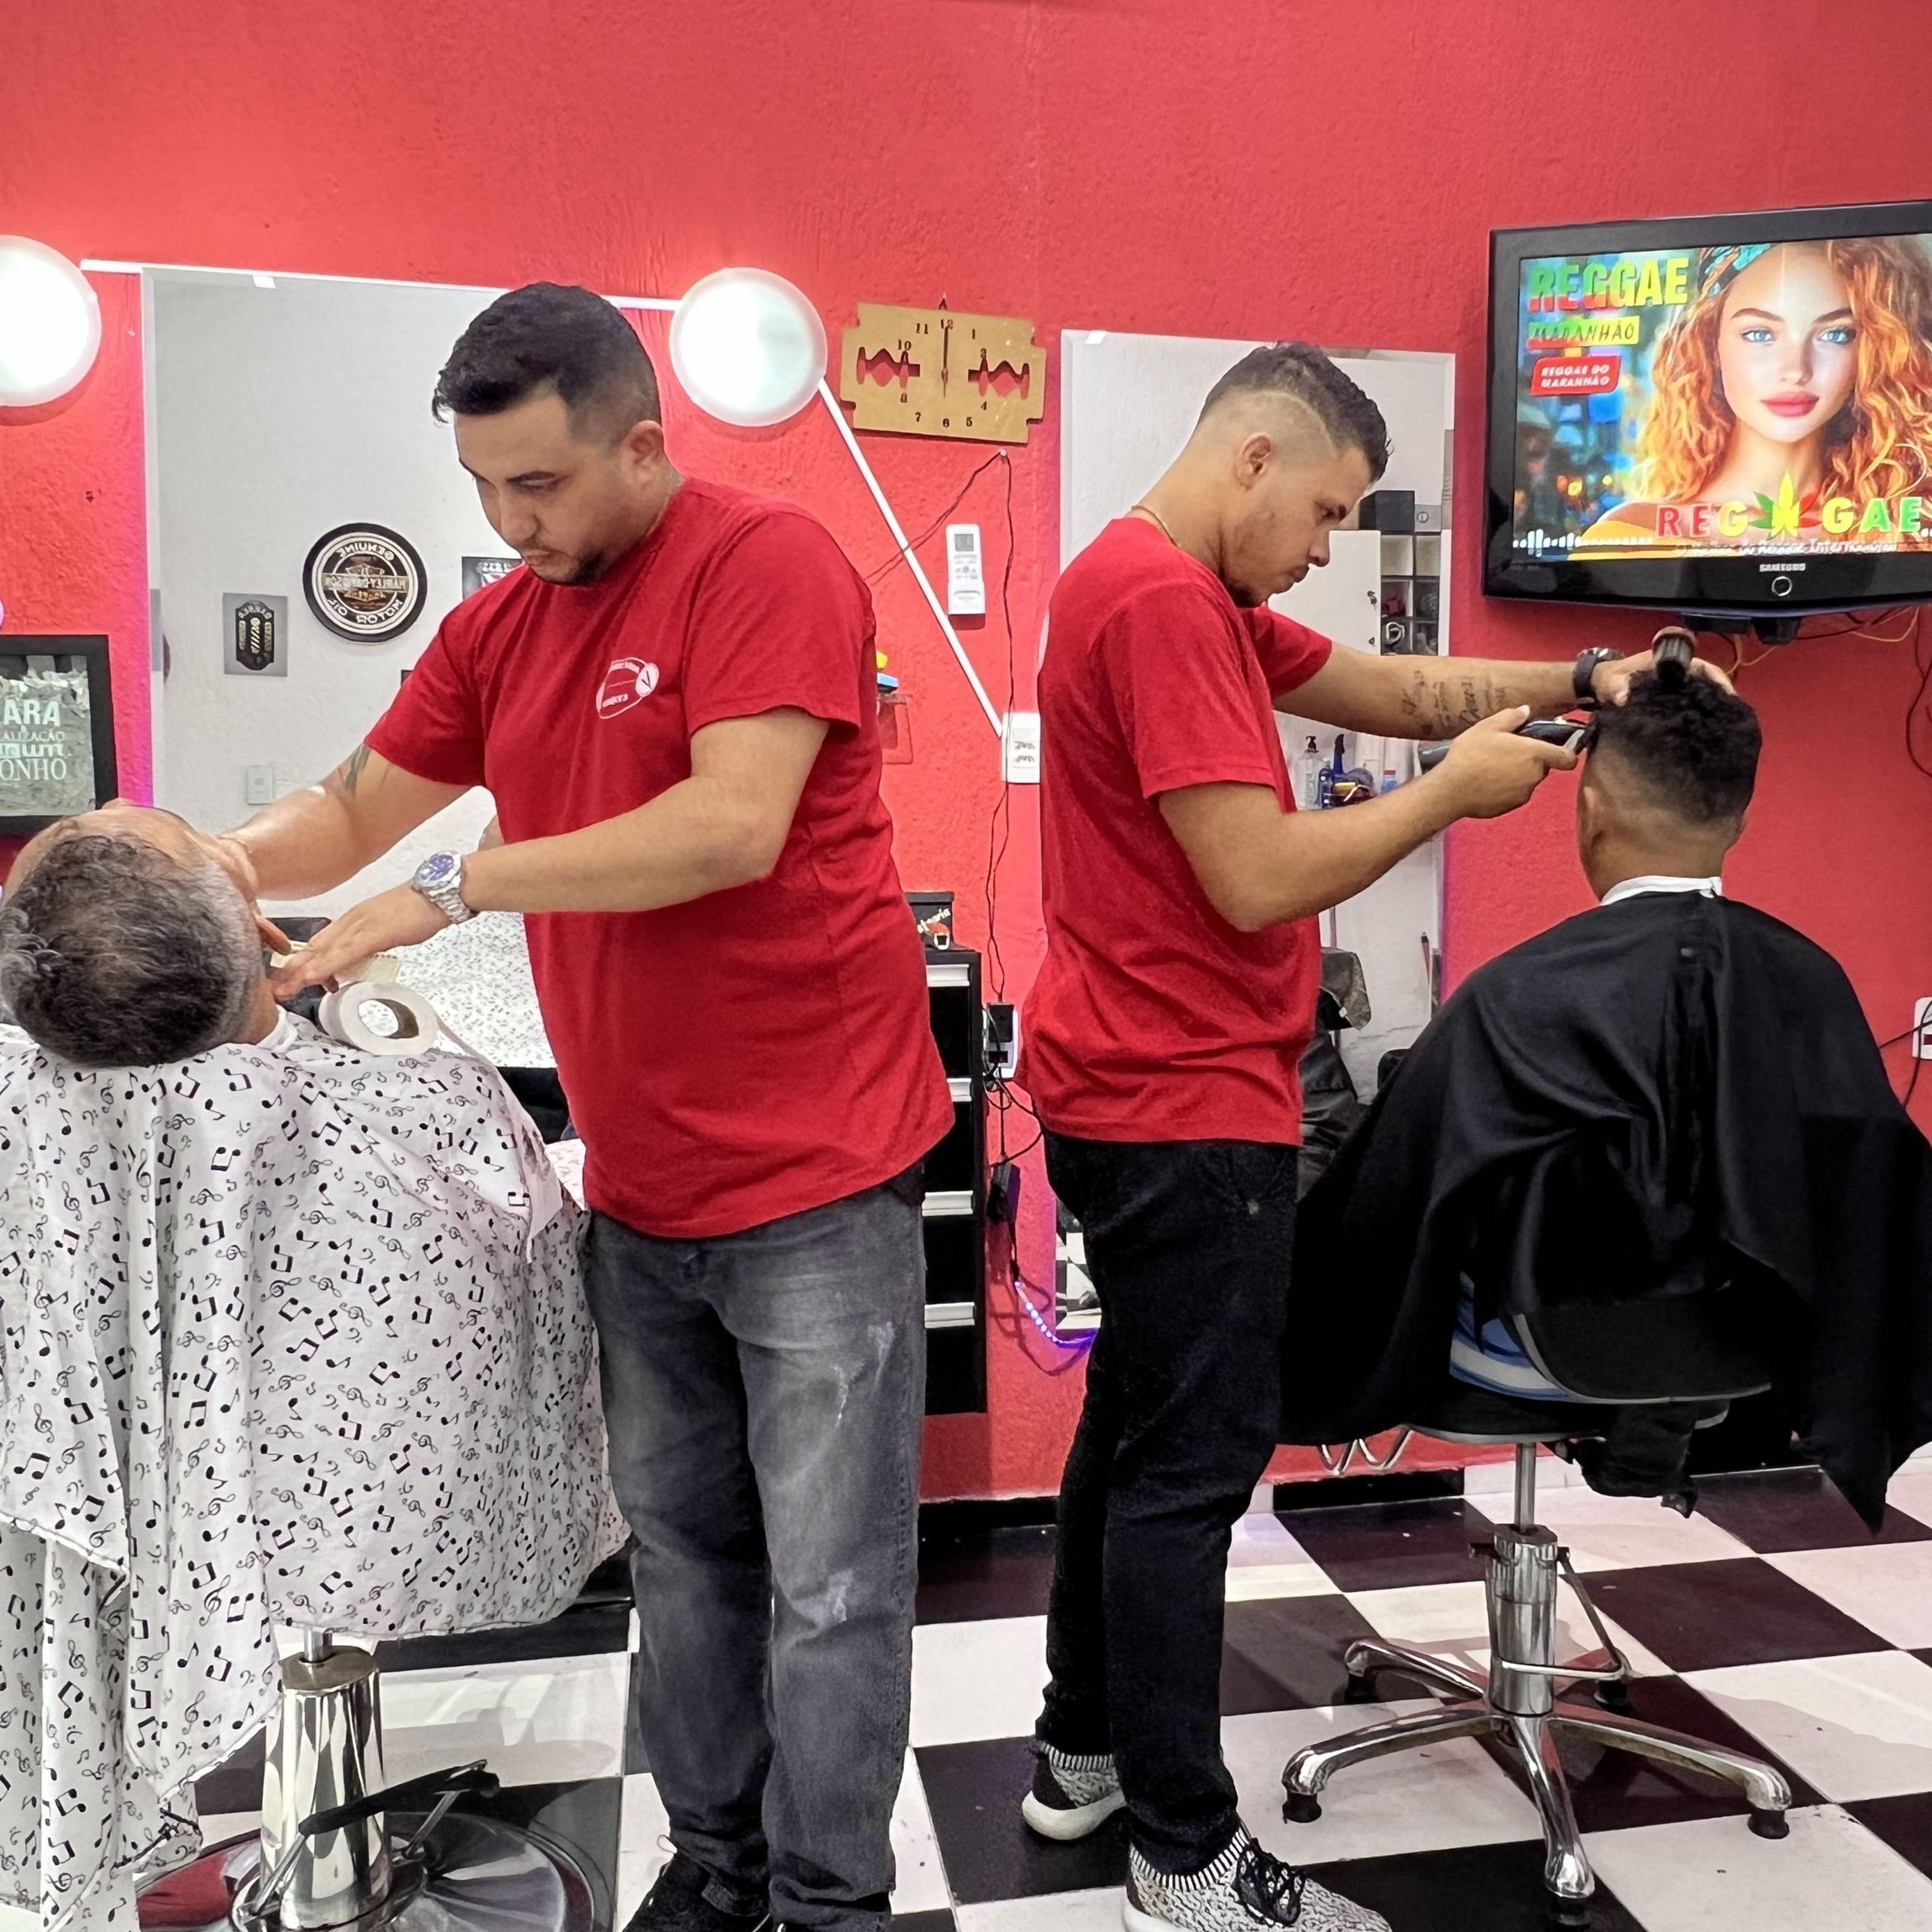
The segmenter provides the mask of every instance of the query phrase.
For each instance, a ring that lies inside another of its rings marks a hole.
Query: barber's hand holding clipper
[[[1488,717],[1455,738],[1440,765],[1420,781],[1447,793],[1449,815],[1455,819],[1499,817],[1524,805],[1549,773],[1574,769],[1579,760],[1576,751],[1564,746],[1519,735],[1531,713],[1526,705]]]

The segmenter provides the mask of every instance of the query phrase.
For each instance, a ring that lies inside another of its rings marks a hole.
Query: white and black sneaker
[[[1109,1754],[1077,1757],[1043,1744],[1039,1749],[1034,1784],[1021,1802],[1022,1818],[1033,1831],[1053,1840],[1068,1843],[1087,1836],[1125,1806],[1115,1759]]]
[[[1291,1927],[1297,1932],[1391,1932],[1387,1922],[1379,1913],[1350,1902],[1268,1854],[1243,1827],[1224,1852],[1202,1871],[1185,1875],[1165,1874],[1151,1865],[1136,1848],[1130,1848],[1124,1919],[1128,1932],[1256,1932],[1256,1928]]]

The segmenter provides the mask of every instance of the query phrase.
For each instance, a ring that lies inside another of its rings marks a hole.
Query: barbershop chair
[[[1769,1386],[1769,1367],[1737,1333],[1742,1325],[1724,1292],[1652,1302],[1563,1306],[1510,1320],[1519,1345],[1544,1376],[1580,1395],[1574,1404],[1503,1397],[1448,1377],[1412,1431],[1456,1443],[1515,1446],[1515,1506],[1512,1522],[1497,1529],[1489,1551],[1485,1589],[1491,1655],[1487,1679],[1432,1655],[1372,1639],[1355,1642],[1346,1655],[1352,1702],[1372,1697],[1372,1675],[1384,1670],[1420,1682],[1448,1700],[1440,1709],[1396,1718],[1298,1751],[1283,1770],[1286,1819],[1310,1823],[1320,1815],[1320,1794],[1334,1773],[1373,1759],[1457,1737],[1493,1732],[1513,1746],[1544,1825],[1546,1878],[1560,1925],[1584,1925],[1595,1880],[1582,1846],[1557,1741],[1565,1735],[1717,1778],[1740,1788],[1751,1806],[1750,1830],[1764,1838],[1783,1838],[1791,1793],[1784,1778],[1762,1761],[1627,1716],[1628,1669],[1554,1533],[1535,1519],[1537,1447],[1601,1436],[1608,1411],[1665,1404],[1711,1403],[1710,1421],[1721,1419],[1721,1404]],[[1554,1655],[1559,1578],[1574,1590],[1602,1648],[1583,1659],[1560,1663]],[[1570,1694],[1579,1683],[1597,1688],[1590,1702]]]

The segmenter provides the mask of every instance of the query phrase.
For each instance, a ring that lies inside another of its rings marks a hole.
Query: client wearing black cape
[[[1599,907],[1515,949],[1472,976],[1436,1017],[1300,1209],[1285,1352],[1284,1441],[1338,1442],[1415,1420],[1447,1376],[1466,1277],[1475,1284],[1476,1324],[1579,1299],[1623,1303],[1729,1280],[1800,1421],[1801,1442],[1874,1530],[1891,1472],[1932,1433],[1932,1151],[1896,1100],[1856,996],[1834,959],[1792,928],[1722,896],[1717,875],[1749,804],[1759,746],[1756,718],[1742,700],[1668,666],[1634,680],[1627,704],[1600,714],[1579,793],[1578,847]]]

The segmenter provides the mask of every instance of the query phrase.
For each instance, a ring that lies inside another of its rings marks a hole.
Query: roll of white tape
[[[423,997],[400,985],[354,982],[323,997],[317,1015],[322,1030],[342,1044],[375,1054],[399,1056],[424,1054],[437,1045],[441,1027],[434,1010]],[[369,1018],[369,1009],[381,1009],[393,1019],[393,1030],[378,1030]]]

